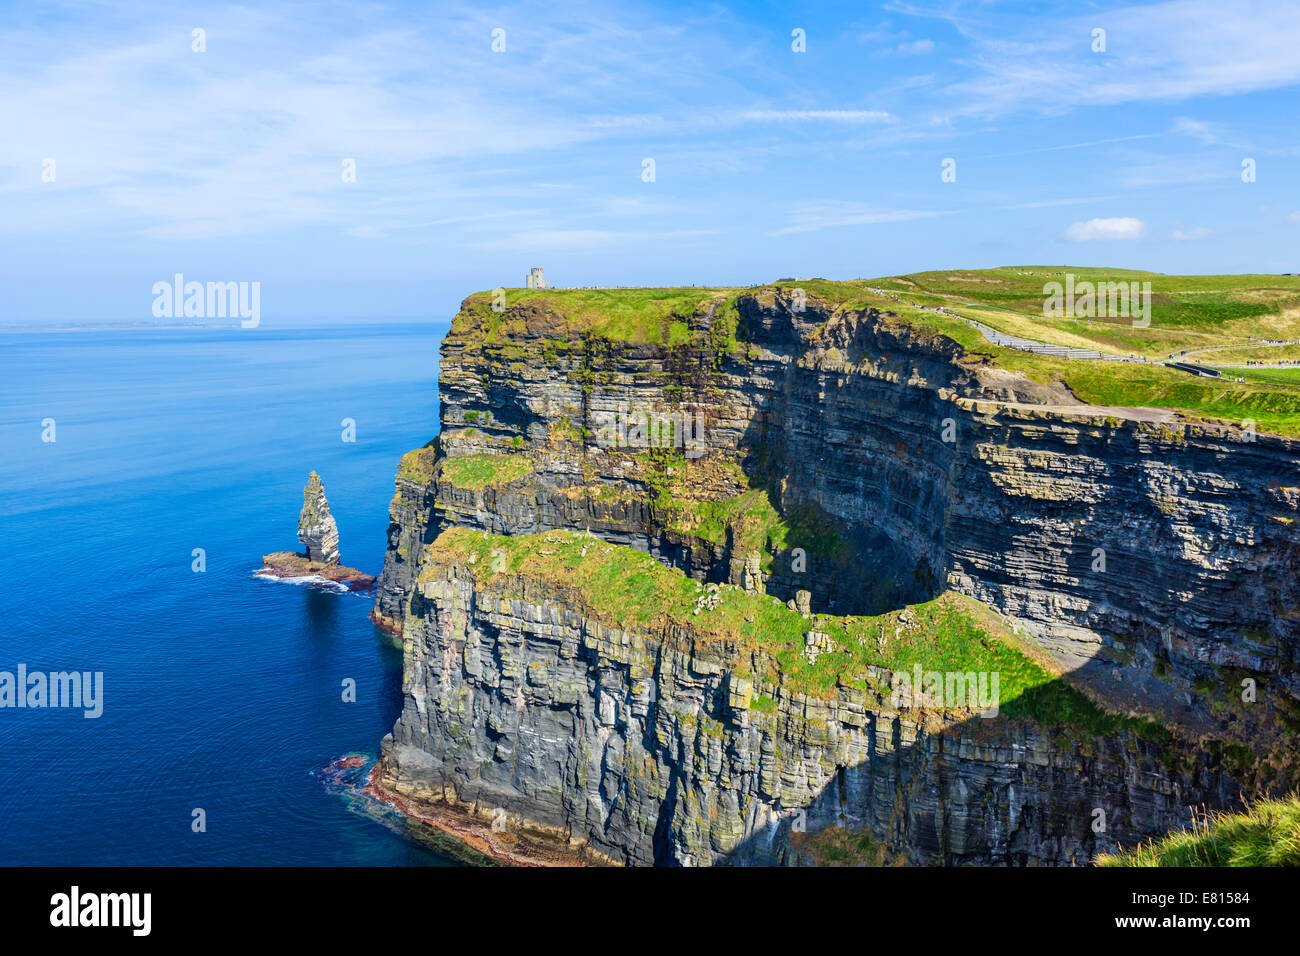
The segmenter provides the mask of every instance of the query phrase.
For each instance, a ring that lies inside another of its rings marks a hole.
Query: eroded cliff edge
[[[402,459],[375,618],[404,634],[406,706],[381,761],[385,785],[409,795],[505,811],[625,863],[785,862],[818,859],[818,840],[858,833],[881,855],[915,862],[1074,863],[1186,822],[1189,805],[1226,806],[1245,793],[1291,786],[1297,709],[1296,530],[1300,480],[1296,442],[1154,410],[1082,407],[1061,384],[1032,382],[882,309],[848,309],[778,287],[697,297],[694,309],[665,311],[646,335],[608,328],[556,297],[531,297],[496,313],[485,295],[467,299],[442,347],[440,439]],[[743,640],[705,640],[669,619],[611,628],[607,614],[542,576],[469,567],[445,534],[460,528],[519,538],[563,528],[642,551],[690,577],[785,601],[808,589],[814,614],[884,615],[955,592],[998,611],[1007,627],[1053,656],[1043,666],[1113,712],[1145,717],[1099,734],[1094,720],[1067,727],[1030,708],[997,717],[898,709],[878,692],[890,671],[849,654],[834,681],[805,687],[795,662]],[[701,454],[608,445],[598,432],[626,412],[686,410],[700,422]],[[757,688],[757,710],[736,696],[737,681]]]

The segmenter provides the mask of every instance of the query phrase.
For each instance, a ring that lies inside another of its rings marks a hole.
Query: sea
[[[356,793],[357,773],[340,775],[330,765],[350,754],[372,764],[400,709],[401,650],[368,620],[372,597],[256,577],[262,553],[299,549],[295,526],[309,472],[319,472],[339,528],[342,562],[376,576],[381,570],[397,459],[437,435],[437,360],[445,322],[373,322],[236,327],[0,328],[0,671],[102,673],[102,714],[91,718],[84,709],[0,707],[0,865],[448,865],[453,861],[403,834],[400,822]]]

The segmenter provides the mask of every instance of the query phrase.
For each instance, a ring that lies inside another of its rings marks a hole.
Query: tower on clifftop
[[[526,278],[526,288],[531,289],[542,289],[549,288],[544,278],[543,269],[540,267],[535,267],[531,269]]]

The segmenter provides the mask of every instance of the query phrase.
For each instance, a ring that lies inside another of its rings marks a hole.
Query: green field
[[[1300,276],[1260,275],[1178,276],[1128,270],[1083,268],[1066,266],[1017,266],[986,270],[939,271],[871,280],[869,284],[905,295],[909,301],[954,306],[977,305],[1028,321],[1044,334],[1062,330],[1094,341],[1094,347],[1163,357],[1180,348],[1249,342],[1250,336],[1274,339],[1300,339]],[[1130,319],[1115,317],[1082,320],[1050,319],[1043,316],[1045,283],[1063,283],[1069,273],[1079,282],[1151,282],[1151,326],[1135,330]],[[1172,341],[1184,343],[1165,348]]]
[[[939,305],[1009,334],[1046,343],[1159,359],[1186,350],[1233,346],[1235,350],[1191,356],[1186,360],[1209,366],[1236,356],[1264,359],[1273,352],[1259,346],[1258,339],[1286,341],[1300,339],[1300,276],[1169,276],[1157,273],[1063,267],[1025,266],[989,270],[934,272],[866,281],[866,285],[893,291],[907,304],[906,317],[944,332],[1000,366],[1015,369],[1040,382],[1063,381],[1079,399],[1094,405],[1168,407],[1238,424],[1253,419],[1258,430],[1300,436],[1300,377],[1291,370],[1227,369],[1224,375],[1245,378],[1244,383],[1201,378],[1156,364],[1069,360],[1000,348],[963,323],[952,324],[928,310],[912,310],[909,303]],[[1043,316],[1044,283],[1063,282],[1069,272],[1079,281],[1151,282],[1150,326],[1135,329],[1131,318],[1054,319]],[[1294,346],[1276,349],[1279,357],[1291,357]]]
[[[1223,370],[1225,374],[1240,376],[1252,381],[1296,387],[1300,387],[1300,367],[1293,367],[1289,368],[1237,368],[1229,370]]]

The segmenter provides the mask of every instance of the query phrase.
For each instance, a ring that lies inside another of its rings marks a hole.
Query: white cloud
[[[916,41],[901,43],[898,47],[898,52],[905,55],[910,54],[918,55],[927,54],[933,51],[935,47],[935,43],[929,39],[921,39]]]
[[[1145,225],[1140,219],[1127,217],[1097,218],[1073,223],[1065,232],[1066,238],[1075,241],[1112,240],[1129,240],[1141,238],[1145,233]]]
[[[1190,229],[1184,230],[1179,229],[1172,232],[1170,238],[1176,240],[1183,241],[1196,240],[1209,237],[1212,233],[1212,230],[1206,227],[1195,227]]]
[[[1300,211],[1296,211],[1288,214],[1288,221],[1295,222],[1300,222]]]

